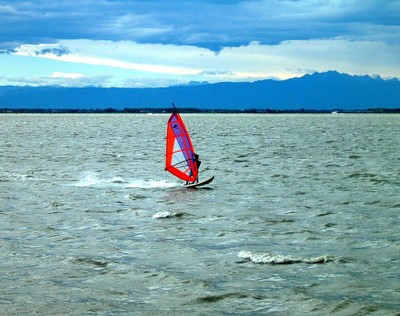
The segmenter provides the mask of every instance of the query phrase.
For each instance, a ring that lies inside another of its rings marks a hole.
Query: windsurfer
[[[195,153],[194,154],[194,163],[196,164],[197,170],[198,170],[201,164],[201,161],[199,159],[199,155]],[[191,183],[192,184],[196,182],[197,184],[198,182],[198,177],[197,175],[196,181]],[[186,185],[190,183],[187,180]]]
[[[199,155],[195,153],[194,156],[194,161],[196,164],[198,170],[201,164],[201,161],[199,159]]]

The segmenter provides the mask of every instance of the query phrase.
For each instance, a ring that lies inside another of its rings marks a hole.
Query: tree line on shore
[[[304,113],[309,114],[316,113],[314,114],[347,113],[400,113],[400,108],[372,108],[364,110],[342,110],[338,109],[332,110],[313,110],[305,109],[289,110],[267,109],[246,109],[242,110],[228,109],[210,109],[188,108],[179,108],[179,113],[254,113],[267,114]],[[48,114],[60,114],[64,113],[77,114],[94,113],[100,114],[117,113],[148,114],[167,113],[171,113],[175,110],[172,108],[126,108],[121,110],[113,108],[97,109],[49,109],[39,108],[35,109],[29,108],[0,108],[0,113],[24,113],[41,114],[39,113]]]

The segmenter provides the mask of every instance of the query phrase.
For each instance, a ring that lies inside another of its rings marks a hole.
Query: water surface
[[[340,315],[363,314],[390,315],[400,312],[400,236],[398,229],[400,222],[400,139],[400,115],[264,115],[182,114],[202,161],[201,177],[216,176],[214,181],[208,188],[191,190],[182,188],[182,183],[164,170],[165,134],[167,115],[116,115],[0,114],[0,266],[2,277],[0,292],[0,310],[7,315],[33,314],[106,315],[156,314],[175,315],[241,314],[250,315],[327,314]]]

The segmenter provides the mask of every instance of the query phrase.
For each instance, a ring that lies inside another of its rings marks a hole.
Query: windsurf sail
[[[167,127],[166,150],[166,165],[165,169],[177,177],[185,181],[195,181],[198,175],[198,170],[194,158],[194,149],[188,132],[183,121],[178,112],[175,111],[170,117],[168,121]]]

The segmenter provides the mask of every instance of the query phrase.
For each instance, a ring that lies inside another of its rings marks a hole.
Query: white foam
[[[119,177],[101,177],[96,174],[92,173],[87,173],[83,178],[78,181],[75,185],[79,187],[84,187],[101,186],[105,186],[115,184],[120,184],[124,182],[125,182],[123,178]]]
[[[176,186],[176,183],[168,181],[162,180],[148,180],[139,179],[131,181],[127,184],[128,189],[129,188],[168,188]]]
[[[240,251],[238,255],[241,258],[249,260],[255,263],[272,264],[281,264],[304,263],[323,263],[333,261],[335,257],[326,255],[313,258],[294,257],[290,255],[280,255],[268,253],[259,252],[253,253],[249,251]]]
[[[161,211],[163,212],[159,212],[153,215],[152,218],[157,219],[162,219],[166,218],[179,217],[183,215],[183,213],[172,213],[168,211]]]
[[[168,181],[162,180],[147,180],[141,179],[127,180],[122,177],[118,176],[111,176],[107,177],[101,176],[95,172],[86,172],[81,179],[77,181],[74,185],[80,187],[98,187],[117,186],[121,186],[125,188],[142,188],[146,189],[151,188],[167,188],[176,186],[176,183]]]

